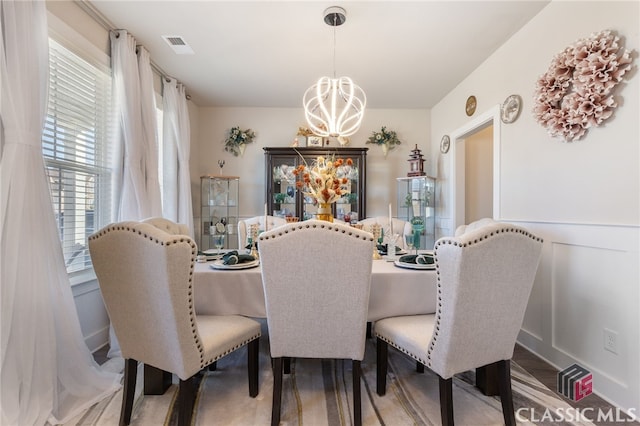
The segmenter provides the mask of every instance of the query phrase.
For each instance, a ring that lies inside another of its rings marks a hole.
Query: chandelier
[[[314,134],[323,137],[349,136],[355,133],[359,128],[363,119],[366,102],[366,96],[363,90],[348,77],[342,77],[336,78],[335,65],[335,49],[336,27],[343,24],[346,20],[346,10],[340,7],[335,6],[327,8],[324,12],[324,22],[334,28],[334,46],[333,67],[334,71],[333,78],[327,77],[322,77],[304,93],[303,102],[307,123]]]

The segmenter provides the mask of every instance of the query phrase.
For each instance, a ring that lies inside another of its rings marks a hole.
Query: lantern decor
[[[410,157],[408,160],[410,165],[410,171],[407,175],[408,177],[421,176],[425,176],[426,174],[424,171],[424,161],[422,153],[421,155],[421,150],[417,148],[417,143],[414,148],[411,152]]]

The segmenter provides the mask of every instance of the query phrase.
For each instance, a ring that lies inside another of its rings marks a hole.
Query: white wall
[[[240,176],[240,217],[249,217],[263,214],[265,199],[265,160],[263,147],[274,146],[289,146],[295,138],[298,127],[304,126],[304,113],[302,108],[199,108],[199,137],[192,148],[191,165],[195,224],[199,223],[200,194],[198,189],[200,176],[218,173],[217,160],[225,160],[224,175]],[[397,204],[396,195],[396,178],[406,176],[410,151],[417,145],[426,157],[426,165],[430,162],[428,141],[430,132],[429,110],[397,110],[367,109],[361,130],[351,137],[350,147],[368,147],[367,162],[367,216],[388,215],[388,204],[392,202],[395,213]],[[242,129],[251,128],[257,133],[254,143],[250,144],[241,158],[224,151],[224,141],[230,128],[238,124]],[[390,152],[385,159],[380,147],[365,143],[372,131],[378,131],[382,125],[397,132],[402,144]]]
[[[522,114],[514,124],[501,124],[500,219],[524,225],[545,239],[543,258],[528,308],[520,341],[561,369],[576,361],[594,374],[594,391],[622,408],[640,408],[640,308],[639,243],[640,225],[639,124],[639,78],[637,73],[639,41],[639,2],[572,2],[554,1],[470,75],[431,111],[431,139],[438,142],[443,134],[451,134],[474,118],[465,115],[463,106],[468,95],[475,95],[478,101],[476,116],[501,103],[509,94],[520,94],[524,102]],[[635,51],[636,70],[629,75],[618,94],[619,107],[612,118],[599,128],[591,129],[585,139],[572,143],[564,143],[549,137],[544,129],[534,121],[531,112],[535,79],[547,70],[553,56],[575,41],[603,29],[612,29],[621,34],[623,46]],[[450,172],[447,155],[439,155],[435,142],[431,148],[432,157],[437,155],[437,175],[442,192],[439,206],[451,206],[448,187]],[[603,328],[618,332],[618,355],[603,350]],[[444,227],[452,225],[451,211],[440,209],[438,213]]]
[[[471,93],[478,98],[477,116],[501,103],[511,93],[521,94],[525,108],[516,123],[501,126],[501,219],[522,224],[545,239],[543,259],[531,298],[520,341],[560,368],[576,361],[593,372],[595,391],[619,406],[640,408],[640,323],[639,258],[640,234],[639,121],[639,85],[636,70],[619,93],[621,105],[603,128],[591,129],[584,140],[569,144],[553,141],[531,117],[533,83],[547,68],[553,55],[577,39],[608,27],[623,34],[625,47],[634,48],[637,68],[639,43],[638,2],[566,2],[554,1],[431,110],[367,110],[362,130],[352,138],[352,146],[363,146],[370,132],[385,125],[398,132],[403,144],[384,159],[379,147],[368,145],[368,215],[386,215],[389,201],[395,202],[396,192],[395,178],[406,175],[409,151],[416,143],[426,157],[425,171],[438,178],[440,234],[450,233],[447,156],[439,153],[439,142],[443,134],[450,134],[473,119],[464,115],[464,102]],[[189,103],[192,136],[191,167],[194,214],[199,222],[199,175],[217,171],[217,159],[226,159],[225,173],[240,175],[242,188],[241,216],[262,214],[264,163],[262,146],[288,146],[303,121],[302,109],[241,108],[233,109],[201,108]],[[95,281],[74,288],[82,330],[91,350],[106,342],[107,323]],[[106,32],[69,1],[47,1],[48,8],[106,52],[109,44]],[[235,158],[224,152],[222,143],[230,126],[252,127],[258,134],[255,145],[249,147],[243,158]],[[606,327],[619,332],[619,355],[602,350],[602,329]]]

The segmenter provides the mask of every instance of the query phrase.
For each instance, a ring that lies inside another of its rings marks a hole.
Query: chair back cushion
[[[264,216],[256,216],[251,218],[240,220],[238,222],[238,247],[241,249],[245,247],[248,243],[247,239],[250,225],[255,224],[260,224],[260,229],[265,230],[264,220]],[[287,223],[285,218],[272,216],[267,216],[267,222],[269,231],[270,230],[283,225]]]
[[[136,222],[122,222],[109,225],[88,238],[90,253],[105,304],[124,358],[131,358],[176,374],[181,377],[189,377],[201,368],[202,346],[196,326],[192,288],[193,266],[197,250],[194,241],[188,236],[170,234],[148,223]]]
[[[312,220],[302,222],[288,224],[261,235],[258,243],[265,297],[270,346],[272,357],[283,357],[329,358],[363,360],[374,241],[370,233],[343,224]]]
[[[461,225],[457,227],[454,236],[458,237],[466,233],[466,232],[470,232],[480,228],[483,226],[494,223],[496,222],[491,218],[483,218],[465,225]]]
[[[164,231],[169,234],[176,235],[190,235],[189,229],[186,224],[176,223],[168,219],[161,217],[153,217],[146,219],[142,220],[143,223],[148,223]]]
[[[435,245],[435,255],[438,278],[438,301],[435,326],[428,352],[429,367],[445,379],[454,374],[501,360],[509,360],[512,356],[517,336],[522,324],[531,289],[534,281],[541,253],[542,240],[520,227],[502,223],[492,222],[457,237],[439,239]]]

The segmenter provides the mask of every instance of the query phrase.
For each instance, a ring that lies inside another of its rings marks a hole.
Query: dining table
[[[264,295],[262,284],[261,267],[246,269],[215,269],[212,261],[204,263],[196,263],[194,270],[194,304],[196,315],[227,315],[236,314],[256,318],[266,318]],[[373,260],[368,315],[369,322],[393,316],[435,313],[437,298],[437,277],[435,269],[409,269],[396,266],[392,260],[384,259]],[[292,274],[300,275],[300,280],[304,279],[304,270],[292,270]]]

